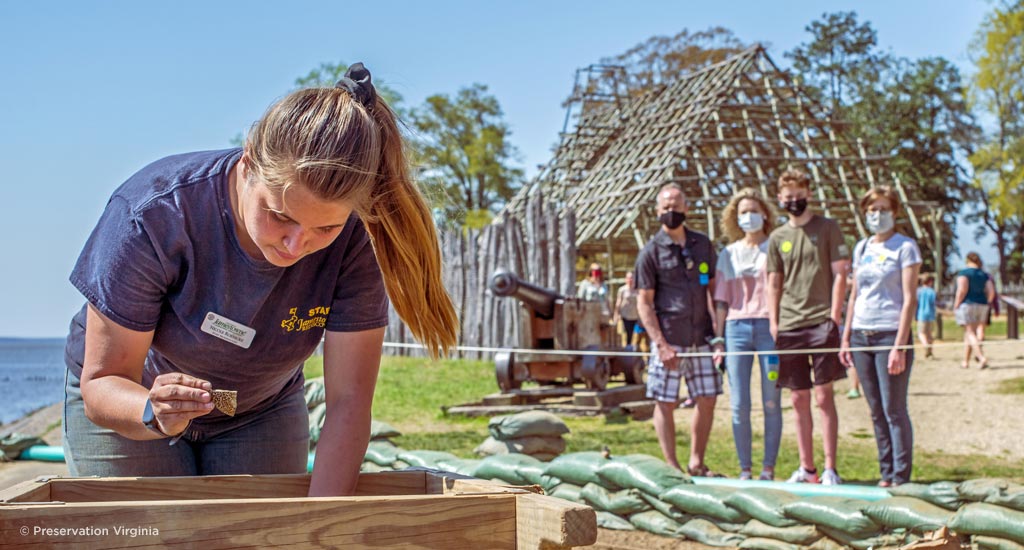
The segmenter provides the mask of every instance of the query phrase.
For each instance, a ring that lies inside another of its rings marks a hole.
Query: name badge
[[[201,326],[201,331],[246,349],[250,347],[256,331],[252,328],[212,312],[208,312]]]

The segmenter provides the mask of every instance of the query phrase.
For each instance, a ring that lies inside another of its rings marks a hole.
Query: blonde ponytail
[[[254,174],[273,189],[300,183],[323,200],[352,200],[370,236],[386,289],[395,311],[434,358],[454,347],[457,342],[458,321],[453,304],[442,282],[442,265],[437,231],[425,200],[410,176],[401,135],[395,115],[379,96],[369,108],[356,101],[348,91],[340,88],[311,88],[294,92],[271,107],[250,131],[246,145],[249,166]]]

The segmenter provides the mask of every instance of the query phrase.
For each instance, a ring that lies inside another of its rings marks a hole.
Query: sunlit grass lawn
[[[384,357],[373,405],[373,418],[390,423],[404,434],[394,441],[405,449],[445,450],[463,458],[475,457],[473,449],[487,437],[488,418],[469,418],[446,416],[441,407],[480,401],[480,397],[497,391],[492,362],[486,361],[460,360],[431,361],[423,358]],[[651,421],[636,421],[624,416],[564,418],[572,433],[567,438],[567,452],[598,450],[605,444],[616,454],[642,453],[662,457]],[[1020,467],[1002,457],[976,454],[955,455],[917,450],[915,454],[914,481],[960,480],[981,477],[1020,477]],[[838,470],[847,481],[873,483],[878,479],[877,452],[872,434],[855,433],[840,439]],[[706,464],[732,477],[739,475],[730,425],[719,412],[706,456]],[[777,466],[778,477],[785,477],[798,466],[795,439],[784,438]],[[688,456],[688,424],[677,427],[680,458]],[[320,376],[322,370],[321,358],[315,357],[306,363],[306,377]],[[754,432],[754,455],[756,464],[762,452],[759,442],[763,435]],[[1024,379],[1016,379],[1015,385],[1007,384],[1011,391],[1024,392]],[[823,463],[820,441],[816,441],[817,463]]]

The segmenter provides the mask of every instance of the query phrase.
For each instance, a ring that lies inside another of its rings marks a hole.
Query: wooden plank
[[[3,505],[0,509],[0,541],[17,541],[19,548],[47,548],[70,543],[77,549],[196,547],[207,549],[234,548],[313,547],[365,547],[463,549],[517,548],[517,494],[489,494],[452,497],[423,496],[296,498],[149,502],[142,506],[132,502]],[[558,512],[557,498],[554,503],[532,503],[535,532],[547,534],[556,529],[540,515],[547,511]],[[92,532],[45,532],[44,529],[80,529],[91,528]],[[573,532],[580,531],[578,514],[565,514],[573,523]],[[119,528],[136,528],[139,532],[135,537],[118,533]]]
[[[0,503],[9,502],[45,502],[54,500],[51,496],[51,486],[47,480],[48,476],[44,476],[35,480],[24,481],[0,491]]]
[[[516,547],[521,548],[567,548],[592,545],[596,542],[597,536],[596,513],[592,508],[562,500],[530,494],[520,494],[515,496],[516,504]]]
[[[625,402],[634,401],[638,401],[644,399],[646,388],[644,384],[632,384],[609,389],[602,391],[580,391],[573,394],[573,404],[581,406],[596,406],[606,408],[610,408]]]
[[[567,403],[542,403],[504,406],[487,406],[477,403],[449,407],[445,408],[445,414],[472,417],[490,416],[523,412],[531,410],[542,410],[556,414],[568,416],[598,416],[610,412],[600,407],[586,406],[578,406]]]
[[[73,503],[87,502],[181,500],[224,499],[238,498],[255,499],[278,498],[298,498],[307,496],[310,479],[310,474],[288,474],[284,475],[248,475],[171,477],[79,478],[53,479],[48,483],[51,488],[49,500]],[[356,496],[385,495],[416,495],[425,493],[425,473],[417,471],[407,472],[360,473]]]

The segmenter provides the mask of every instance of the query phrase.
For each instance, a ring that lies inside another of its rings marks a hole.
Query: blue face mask
[[[761,230],[764,224],[764,217],[759,212],[748,212],[739,215],[737,221],[740,228],[746,233],[755,233]]]
[[[886,233],[894,227],[894,218],[892,212],[874,211],[866,214],[865,219],[867,227],[872,233],[877,234]]]

